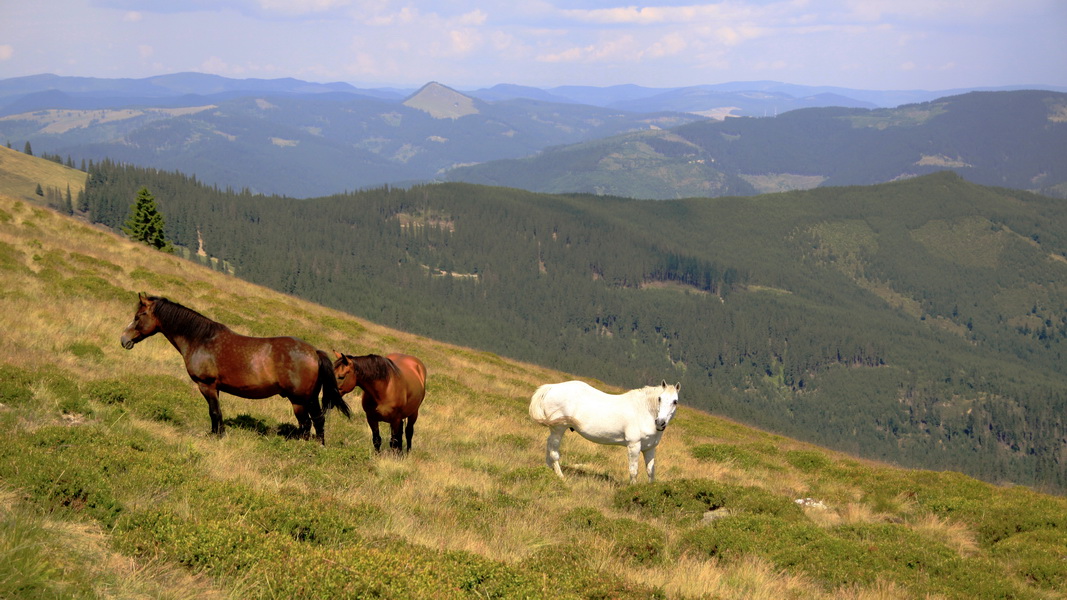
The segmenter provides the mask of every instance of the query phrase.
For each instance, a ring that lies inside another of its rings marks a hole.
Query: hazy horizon
[[[40,74],[111,78],[138,78],[195,71],[235,78],[292,78],[321,83],[343,82],[359,87],[418,87],[433,80],[455,88],[476,89],[504,83],[544,88],[572,85],[606,86],[632,84],[656,88],[767,80],[802,85],[874,90],[934,90],[1024,85],[1067,87],[1067,4],[1059,0],[737,0],[689,4],[654,0],[640,7],[606,0],[512,2],[355,0],[189,0],[179,3],[132,0],[42,0],[31,3],[5,3],[0,9],[0,79]]]

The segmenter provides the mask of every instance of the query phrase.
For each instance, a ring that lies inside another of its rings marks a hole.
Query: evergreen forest
[[[87,187],[78,204],[92,221],[118,230],[143,186],[153,195],[177,251],[254,282],[394,328],[593,378],[624,388],[681,380],[682,403],[795,438],[903,466],[963,472],[996,483],[1018,483],[1061,494],[1067,489],[1067,382],[1063,357],[1067,333],[1067,210],[1062,201],[1025,192],[980,186],[947,171],[877,186],[830,187],[751,197],[647,201],[588,195],[547,195],[512,189],[453,183],[381,188],[303,200],[205,186],[192,177],[103,161],[90,165]]]

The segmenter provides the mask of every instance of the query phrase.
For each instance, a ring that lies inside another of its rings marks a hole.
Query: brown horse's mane
[[[225,325],[212,320],[197,312],[180,304],[161,297],[148,298],[155,302],[154,313],[157,319],[172,333],[187,337],[194,341],[206,340],[227,329]]]
[[[399,369],[393,361],[386,357],[375,354],[370,354],[363,356],[348,356],[349,360],[353,362],[355,371],[359,380],[364,381],[375,381],[399,375]]]

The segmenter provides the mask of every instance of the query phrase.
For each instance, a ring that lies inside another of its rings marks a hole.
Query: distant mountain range
[[[434,82],[417,89],[360,88],[344,83],[321,84],[291,79],[235,79],[195,73],[180,73],[141,79],[106,79],[41,75],[0,80],[0,141],[20,150],[28,141],[37,154],[48,153],[77,161],[111,159],[135,165],[184,172],[214,186],[298,197],[320,196],[348,190],[442,179],[486,178],[485,171],[455,170],[498,160],[530,157],[550,148],[588,143],[637,132],[656,135],[683,125],[710,126],[727,117],[771,117],[804,108],[839,107],[863,111],[927,101],[960,91],[873,91],[801,86],[765,81],[674,88],[566,86],[544,89],[505,84],[462,92]],[[691,176],[712,178],[710,182],[684,182],[680,188],[651,195],[631,186],[590,185],[581,177],[550,176],[553,186],[564,182],[563,191],[589,191],[651,197],[690,195],[690,188],[703,194],[748,193],[762,188],[730,174],[697,171]],[[767,171],[757,164],[740,169],[739,174]],[[633,166],[627,160],[610,168]]]
[[[519,188],[546,193],[579,192],[649,199],[745,195],[829,186],[876,184],[951,169],[974,183],[1035,191],[1058,197],[1067,197],[1067,94],[1048,91],[1016,91],[1012,92],[974,92],[890,109],[828,108],[801,109],[767,119],[747,118],[700,121],[665,130],[642,131],[545,150],[535,156],[457,168],[444,175],[448,180]]]

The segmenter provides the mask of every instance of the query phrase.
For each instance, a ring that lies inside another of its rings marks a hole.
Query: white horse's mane
[[[635,389],[623,394],[625,396],[632,395],[643,395],[643,399],[650,414],[655,418],[658,414],[660,406],[660,391],[663,387],[653,385]]]

